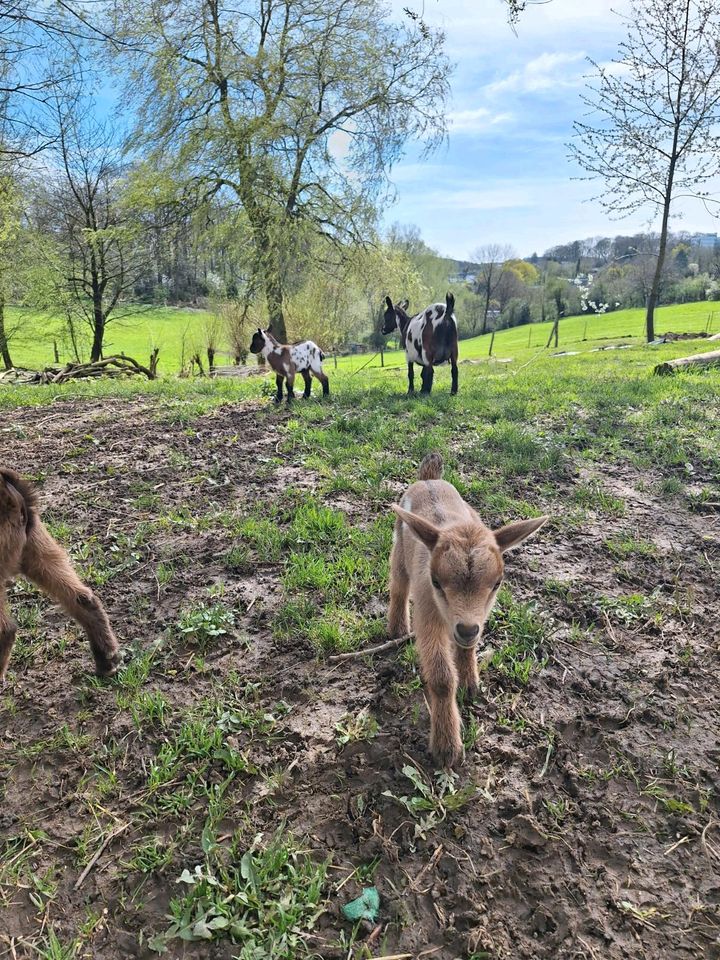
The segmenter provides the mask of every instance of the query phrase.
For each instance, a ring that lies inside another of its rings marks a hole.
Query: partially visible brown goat
[[[101,602],[77,576],[66,553],[51,536],[40,519],[35,491],[30,484],[9,468],[0,467],[0,682],[4,682],[17,627],[10,614],[7,602],[7,583],[20,574],[34,583],[81,625],[89,640],[98,675],[108,677],[115,673],[121,661],[119,646]]]
[[[547,517],[518,521],[492,532],[451,484],[441,479],[443,467],[441,456],[431,453],[420,463],[419,480],[407,489],[399,506],[392,505],[397,515],[391,556],[389,630],[393,638],[409,633],[409,598],[413,600],[413,624],[422,673],[428,695],[431,715],[430,749],[439,766],[452,766],[462,758],[461,721],[456,699],[457,686],[465,687],[472,696],[478,689],[476,647],[502,581],[504,569],[502,554],[526,539],[546,522]]]

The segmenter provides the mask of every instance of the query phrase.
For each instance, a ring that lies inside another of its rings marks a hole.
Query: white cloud
[[[509,113],[496,113],[485,107],[479,107],[474,109],[458,110],[449,114],[448,119],[451,134],[480,134],[488,132],[501,125],[507,124],[513,120],[513,115]]]
[[[533,207],[537,202],[537,194],[534,190],[534,185],[518,183],[514,181],[495,181],[491,186],[484,182],[465,181],[461,185],[429,190],[424,197],[424,202],[428,208],[434,208],[440,211],[494,211]]]
[[[337,160],[343,160],[347,158],[350,151],[351,141],[351,137],[350,133],[343,130],[334,130],[328,138],[328,150],[331,156]]]
[[[576,87],[582,83],[584,74],[588,71],[585,51],[573,52],[543,53],[526,63],[522,69],[515,71],[504,78],[486,86],[483,91],[486,96],[493,97],[506,93],[526,94],[558,91]]]

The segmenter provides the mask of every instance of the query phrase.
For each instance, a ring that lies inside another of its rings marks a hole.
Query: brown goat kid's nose
[[[463,639],[468,641],[474,639],[478,634],[480,629],[478,624],[472,624],[458,623],[456,628],[459,636]]]

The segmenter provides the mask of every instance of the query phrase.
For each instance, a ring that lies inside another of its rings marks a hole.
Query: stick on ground
[[[96,863],[99,858],[110,842],[126,830],[131,824],[125,824],[110,832],[89,862],[74,885],[73,889],[77,891]]]
[[[410,633],[375,646],[363,648],[352,652],[335,655],[329,657],[327,661],[332,663],[374,654],[398,647],[409,641],[414,639],[414,634]]]

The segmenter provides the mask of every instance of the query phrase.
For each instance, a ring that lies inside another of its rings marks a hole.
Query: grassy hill
[[[123,352],[144,362],[156,345],[160,348],[160,371],[164,374],[176,374],[180,369],[183,349],[186,357],[197,350],[204,354],[206,329],[216,320],[212,311],[186,308],[153,307],[141,310],[135,315],[110,323],[106,340],[106,353]],[[40,367],[53,362],[53,342],[57,340],[61,361],[72,360],[71,347],[63,333],[59,317],[11,307],[8,311],[9,325],[21,324],[11,344],[13,359],[18,366]],[[642,342],[644,335],[644,310],[628,309],[600,316],[571,317],[561,321],[559,349],[585,351],[606,341]],[[662,307],[657,310],[656,330],[680,332],[720,331],[720,302],[697,302]],[[495,336],[493,355],[499,358],[523,358],[528,350],[534,351],[545,346],[551,329],[551,323],[527,325],[500,331]],[[460,350],[462,359],[479,359],[488,355],[490,335],[462,341]],[[340,363],[353,370],[368,362],[368,357],[343,358]],[[401,353],[391,352],[384,357],[387,365],[404,363]],[[380,365],[377,358],[369,366]]]

